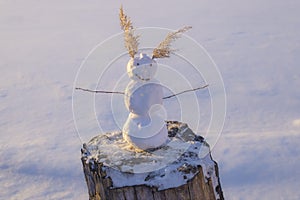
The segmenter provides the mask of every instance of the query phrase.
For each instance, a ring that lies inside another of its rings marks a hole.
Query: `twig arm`
[[[173,98],[171,97],[177,96],[184,93],[198,90],[203,89],[209,86],[207,85],[202,86],[197,88],[187,90],[180,92],[179,93],[164,97],[162,98],[164,99]]]
[[[124,92],[120,92],[116,91],[117,92],[109,91],[97,90],[93,90],[77,87],[74,89],[79,90],[95,93],[99,93],[114,94],[120,94],[124,95],[125,93]]]
[[[80,90],[93,93],[99,93],[114,94],[120,94],[125,95],[125,93],[124,92],[120,92],[116,91],[117,92],[111,91],[97,90],[93,90],[77,87],[74,89],[79,90]],[[207,85],[206,85],[196,88],[183,91],[176,94],[175,94],[168,96],[162,98],[165,99],[166,99],[174,97],[180,95],[184,93],[198,90],[203,89],[209,86]]]

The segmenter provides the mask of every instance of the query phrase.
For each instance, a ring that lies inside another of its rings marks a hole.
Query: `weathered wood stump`
[[[88,188],[90,200],[192,200],[206,200],[224,199],[219,179],[218,166],[216,162],[212,160],[209,147],[202,137],[194,134],[186,124],[178,122],[167,122],[170,142],[160,148],[144,151],[135,149],[123,140],[121,132],[109,133],[95,137],[87,144],[83,144],[82,155],[82,161],[84,173]]]

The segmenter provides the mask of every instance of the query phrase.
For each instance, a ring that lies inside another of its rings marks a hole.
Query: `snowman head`
[[[154,78],[155,74],[157,70],[157,65],[156,61],[151,58],[147,55],[143,53],[141,53],[139,57],[135,57],[130,59],[127,65],[127,72],[130,78],[137,81],[148,81]]]

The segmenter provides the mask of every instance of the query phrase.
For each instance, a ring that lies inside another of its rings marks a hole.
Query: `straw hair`
[[[134,33],[134,29],[132,25],[132,23],[129,17],[126,17],[128,16],[124,14],[123,8],[121,5],[119,15],[121,28],[124,32],[124,34],[125,46],[129,53],[130,57],[134,58],[135,55],[138,51],[139,40],[139,36],[135,36]]]
[[[153,54],[152,59],[157,58],[163,58],[170,57],[170,52],[171,54],[174,50],[171,49],[171,43],[180,37],[182,33],[186,32],[187,31],[193,27],[190,26],[186,26],[174,32],[169,33],[166,37],[158,46],[158,47],[153,50]]]

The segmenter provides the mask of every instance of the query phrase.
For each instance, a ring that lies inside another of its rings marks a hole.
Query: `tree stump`
[[[159,148],[145,151],[135,149],[122,138],[122,132],[117,132],[109,133],[94,137],[88,144],[84,144],[82,150],[82,159],[83,169],[88,189],[90,200],[199,200],[209,200],[224,199],[220,183],[217,163],[212,160],[210,152],[209,145],[205,142],[203,137],[194,134],[185,123],[169,121],[167,123],[169,140],[167,144]]]

